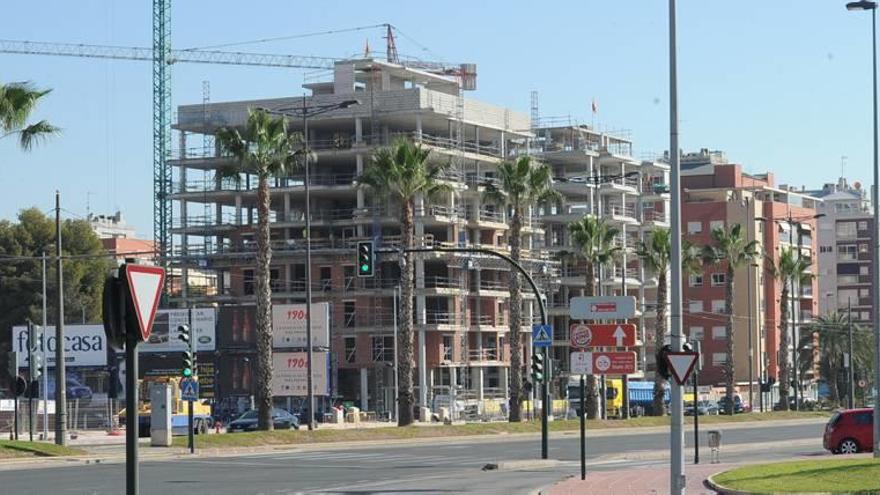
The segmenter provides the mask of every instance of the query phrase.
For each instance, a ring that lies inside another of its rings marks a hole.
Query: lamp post
[[[360,100],[346,100],[338,103],[308,107],[306,103],[306,97],[302,96],[302,107],[288,107],[268,110],[272,113],[301,117],[303,128],[303,149],[305,210],[306,248],[306,268],[305,272],[306,282],[306,307],[305,311],[306,321],[307,363],[307,381],[308,425],[309,430],[315,429],[315,400],[313,388],[313,353],[311,315],[312,295],[311,252],[310,184],[310,142],[308,124],[308,118],[339,109],[343,109],[360,104]]]
[[[880,201],[878,197],[878,189],[880,189],[880,163],[878,163],[878,104],[877,81],[876,13],[877,2],[864,0],[845,4],[847,10],[856,11],[870,10],[872,27],[871,37],[872,51],[873,134],[873,177],[874,185],[872,193],[873,212],[872,261],[872,284],[871,288],[873,329],[875,338],[874,361],[874,404],[873,427],[873,454],[875,458],[880,457],[880,320],[877,313],[880,308],[880,261],[880,253],[878,253],[878,220],[880,216]]]

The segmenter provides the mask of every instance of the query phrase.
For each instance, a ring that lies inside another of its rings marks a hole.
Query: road
[[[539,458],[539,437],[460,439],[413,443],[380,442],[352,447],[301,448],[247,455],[180,458],[141,462],[141,495],[198,494],[395,493],[494,493],[503,494],[530,493],[578,471],[579,440],[576,435],[565,434],[551,438],[550,457],[555,463],[527,462]],[[810,422],[716,426],[723,438],[722,461],[729,462],[781,459],[797,455],[821,455],[822,422]],[[46,468],[24,471],[0,470],[0,492],[20,494],[118,494],[124,492],[124,465],[118,462]],[[591,432],[588,438],[588,470],[610,470],[643,465],[664,465],[668,454],[668,433],[654,429]],[[481,470],[488,463],[500,464],[501,470]],[[704,462],[708,461],[709,450],[702,444]],[[689,462],[691,446],[688,434]]]

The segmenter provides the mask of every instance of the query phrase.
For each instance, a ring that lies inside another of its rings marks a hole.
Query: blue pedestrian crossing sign
[[[181,400],[188,401],[198,401],[199,390],[198,383],[194,378],[189,377],[181,379],[180,384],[181,396]]]
[[[532,328],[532,341],[534,347],[549,347],[552,345],[553,337],[553,329],[551,325],[543,325],[535,324]]]

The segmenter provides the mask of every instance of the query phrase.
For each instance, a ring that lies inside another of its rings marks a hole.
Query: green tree
[[[657,290],[654,344],[655,353],[659,352],[664,345],[667,333],[668,277],[672,252],[670,230],[665,228],[656,228],[648,234],[645,240],[639,242],[636,249],[636,254],[642,259],[645,269],[657,275]],[[702,266],[700,254],[694,246],[687,240],[682,240],[682,272],[685,276],[699,272]],[[658,373],[654,373],[653,403],[652,411],[655,416],[665,416],[665,379]]]
[[[368,166],[358,178],[359,187],[367,188],[386,201],[396,203],[400,209],[402,245],[405,250],[414,247],[414,220],[415,200],[420,197],[431,197],[451,190],[450,185],[441,180],[441,175],[448,166],[447,162],[429,161],[429,150],[406,139],[398,139],[389,147],[384,147],[375,151]],[[398,426],[407,426],[414,422],[413,372],[415,367],[413,328],[414,268],[410,252],[404,252],[401,285],[401,302],[400,329],[396,346],[398,358]]]
[[[814,345],[818,340],[818,355],[819,375],[827,382],[832,408],[845,404],[843,398],[848,392],[848,377],[844,354],[849,354],[849,320],[845,314],[835,312],[818,318],[805,327],[801,335],[799,346],[801,353],[799,357],[799,370],[803,376],[815,366],[813,351]],[[853,357],[852,364],[855,369],[869,369],[873,366],[871,349],[873,340],[870,333],[859,325],[852,323]]]
[[[753,240],[749,241],[740,224],[734,224],[727,229],[717,228],[712,230],[711,234],[712,244],[703,247],[702,256],[704,264],[722,264],[726,267],[725,288],[726,340],[726,359],[724,365],[725,391],[727,414],[733,414],[735,369],[734,358],[734,327],[733,298],[735,287],[735,273],[736,269],[746,264],[751,263],[758,254],[757,241]]]
[[[29,208],[19,212],[16,222],[0,220],[0,330],[0,341],[5,349],[9,349],[10,327],[23,324],[29,319],[38,324],[42,324],[42,264],[39,258],[45,252],[47,256],[47,322],[54,325],[56,321],[57,287],[55,283],[55,222],[36,208]],[[64,260],[65,323],[101,322],[102,310],[101,303],[104,280],[113,264],[112,258],[102,256],[106,253],[100,241],[86,220],[65,220],[62,224],[63,256],[75,256]]]
[[[578,248],[580,256],[585,260],[586,270],[586,283],[585,296],[589,297],[596,296],[597,272],[600,267],[610,265],[617,256],[621,248],[615,245],[615,238],[620,232],[604,220],[588,215],[568,225],[573,245]],[[586,381],[586,390],[585,405],[587,417],[594,420],[598,415],[599,410],[598,389],[597,378],[593,375],[589,375]]]
[[[792,332],[789,326],[791,305],[794,291],[797,284],[808,282],[813,278],[809,272],[810,262],[799,255],[796,249],[790,248],[782,248],[779,255],[779,260],[775,264],[771,257],[767,257],[767,266],[773,277],[778,279],[782,285],[781,297],[779,302],[780,306],[780,349],[787,350],[791,346],[793,337]],[[790,385],[792,380],[790,363],[787,357],[778,360],[779,370],[779,394],[780,406],[782,410],[789,410]]]
[[[28,125],[29,118],[41,99],[51,92],[51,90],[37,90],[28,82],[0,84],[0,139],[18,135],[20,149],[28,151],[39,141],[60,132],[60,129],[52,125],[45,119]]]
[[[270,177],[287,177],[295,167],[300,140],[298,135],[289,133],[285,117],[275,117],[261,109],[251,109],[243,133],[238,128],[226,127],[218,130],[216,137],[222,151],[235,158],[235,163],[218,171],[221,177],[240,180],[242,174],[254,174],[258,177],[257,200],[257,209],[255,289],[256,296],[257,360],[256,400],[258,408],[258,427],[262,430],[273,430],[272,412],[273,400],[271,388],[272,371],[272,347],[270,266],[272,254],[269,225],[271,201],[269,183]]]
[[[535,206],[540,202],[548,202],[559,198],[560,194],[553,189],[551,169],[546,165],[535,163],[526,155],[513,162],[507,160],[498,166],[498,184],[488,183],[484,195],[487,200],[507,208],[512,212],[510,223],[509,241],[511,257],[515,262],[520,263],[523,219],[528,213],[528,209]],[[510,273],[509,301],[510,321],[509,343],[511,351],[510,374],[510,403],[509,422],[518,422],[522,420],[521,410],[523,395],[523,367],[521,334],[522,328],[522,283],[519,273],[512,269]]]

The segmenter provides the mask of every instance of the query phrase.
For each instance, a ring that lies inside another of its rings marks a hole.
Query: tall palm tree
[[[668,273],[670,266],[672,249],[671,244],[670,230],[665,228],[655,228],[649,234],[645,240],[639,242],[635,253],[642,259],[645,269],[657,275],[657,292],[654,343],[655,352],[659,353],[664,344],[667,331],[667,305]],[[698,273],[702,266],[701,259],[697,250],[688,240],[682,240],[682,273],[686,275]],[[655,373],[654,381],[652,413],[656,416],[665,416],[665,379],[659,373]]]
[[[18,134],[20,148],[25,151],[30,151],[35,144],[43,139],[60,132],[60,129],[43,120],[31,124],[27,123],[39,100],[51,92],[51,90],[37,90],[28,82],[0,84],[0,139]]]
[[[757,248],[758,244],[756,240],[749,241],[740,224],[734,224],[727,229],[717,228],[712,230],[711,234],[712,244],[703,247],[702,256],[704,263],[709,264],[723,263],[726,267],[725,288],[726,337],[726,358],[724,368],[726,405],[727,413],[732,415],[734,403],[734,381],[735,367],[733,358],[734,354],[734,329],[733,298],[735,283],[735,273],[736,269],[752,261],[758,254]]]
[[[792,343],[793,337],[789,324],[791,300],[795,287],[795,283],[809,282],[812,278],[812,274],[808,273],[810,262],[798,255],[797,249],[789,248],[782,248],[779,255],[779,260],[775,264],[769,256],[767,265],[773,277],[778,279],[782,285],[780,304],[780,348],[785,355]],[[779,394],[780,406],[782,410],[788,410],[791,378],[791,369],[787,358],[778,359],[779,369]]]
[[[300,139],[298,135],[289,133],[285,117],[274,117],[264,110],[250,109],[244,132],[232,127],[221,128],[217,131],[216,138],[222,151],[235,159],[233,164],[218,171],[219,176],[239,181],[242,174],[255,174],[258,178],[256,243],[257,247],[255,277],[256,306],[257,348],[256,398],[258,409],[258,427],[263,430],[273,430],[271,381],[272,377],[272,348],[270,266],[272,253],[270,242],[270,202],[269,177],[287,177],[295,166]]]
[[[848,318],[842,314],[835,312],[818,318],[805,327],[798,346],[800,350],[806,347],[813,347],[814,339],[818,338],[819,362],[820,374],[825,380],[829,388],[829,397],[832,407],[838,407],[842,401],[841,387],[846,387],[848,378],[845,373],[845,365],[844,354],[849,354],[849,347]],[[853,325],[853,345],[854,363],[859,360],[859,355],[864,353],[862,349],[871,347],[866,341],[864,332],[860,326]],[[798,360],[801,373],[805,373],[813,367],[814,363],[811,354]]]
[[[414,247],[414,212],[416,199],[420,196],[428,197],[451,190],[449,184],[441,181],[441,174],[448,166],[447,162],[428,161],[430,151],[406,139],[398,139],[389,147],[384,147],[375,151],[370,164],[357,179],[360,187],[368,188],[380,197],[398,203],[401,210],[401,233],[403,250]],[[414,423],[413,371],[415,367],[413,331],[414,266],[409,252],[403,251],[403,271],[401,281],[401,298],[402,304],[397,346],[398,364],[398,426],[406,426]]]
[[[594,216],[588,215],[568,225],[572,241],[579,250],[579,254],[585,259],[586,269],[586,283],[585,296],[590,297],[596,295],[597,271],[600,267],[609,265],[618,254],[621,248],[615,245],[615,237],[619,234],[619,230],[610,225],[603,219],[599,219]],[[594,420],[598,415],[599,407],[597,378],[593,375],[587,376],[585,404],[587,417]]]
[[[523,220],[527,208],[534,206],[538,203],[557,199],[561,196],[552,187],[552,174],[548,165],[533,163],[529,156],[522,156],[514,162],[506,161],[498,166],[498,184],[488,183],[484,195],[486,199],[510,209],[512,213],[510,224],[509,244],[512,259],[518,264],[521,259],[521,244]],[[522,374],[523,368],[521,334],[522,324],[522,288],[519,272],[511,270],[509,293],[510,328],[509,341],[511,352],[510,375],[510,403],[509,422],[521,422],[522,384]]]

